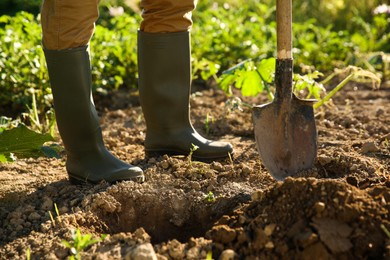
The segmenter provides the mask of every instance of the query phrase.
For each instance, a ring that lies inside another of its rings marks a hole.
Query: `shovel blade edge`
[[[293,98],[289,104],[271,103],[254,107],[252,112],[255,138],[258,151],[264,165],[273,177],[278,180],[284,180],[286,177],[295,175],[301,171],[312,168],[316,159],[317,151],[317,132],[315,123],[313,107],[312,106],[313,102]]]

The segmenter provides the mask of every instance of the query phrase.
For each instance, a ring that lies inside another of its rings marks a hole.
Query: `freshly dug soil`
[[[331,104],[315,111],[319,148],[315,167],[283,182],[276,182],[263,166],[256,148],[250,109],[246,107],[232,111],[231,101],[221,90],[197,88],[191,96],[191,115],[195,128],[207,138],[228,140],[235,146],[234,158],[216,162],[198,162],[184,156],[145,157],[143,149],[145,125],[136,93],[119,92],[97,101],[106,145],[118,157],[144,169],[146,177],[145,183],[122,182],[115,185],[72,185],[68,180],[64,167],[66,155],[59,159],[20,159],[13,163],[0,165],[0,259],[25,259],[29,253],[32,259],[65,259],[75,252],[64,246],[63,240],[72,243],[75,230],[91,236],[99,241],[84,248],[80,253],[83,259],[314,259],[390,259],[390,104],[390,83],[385,81],[379,89],[374,90],[369,87],[351,84],[338,93]],[[246,103],[259,104],[266,100],[242,98]],[[108,235],[100,240],[102,234]]]

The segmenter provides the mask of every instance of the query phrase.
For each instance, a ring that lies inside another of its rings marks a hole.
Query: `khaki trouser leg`
[[[98,4],[99,0],[44,0],[41,13],[41,19],[43,34],[43,45],[46,50],[61,50],[80,47],[88,45],[89,42],[93,34],[95,26],[95,22],[98,18]]]
[[[191,20],[192,12],[196,8],[197,0],[141,0],[141,4],[143,21],[141,23],[140,30],[145,32],[156,33],[182,32],[190,30],[192,25],[192,18]]]

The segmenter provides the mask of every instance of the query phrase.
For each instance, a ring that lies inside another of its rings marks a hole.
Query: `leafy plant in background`
[[[226,70],[235,64],[253,57],[258,57],[263,58],[272,55],[275,45],[273,40],[276,34],[275,23],[272,18],[274,9],[264,4],[257,1],[249,1],[242,4],[232,1],[220,3],[212,1],[208,3],[200,4],[194,14],[194,24],[192,30],[192,54],[194,68],[206,68],[211,72],[216,66],[220,72]]]
[[[390,37],[390,5],[388,6],[384,5],[388,8],[388,13],[377,13],[373,15],[373,19],[371,23],[367,22],[361,17],[353,17],[352,22],[356,27],[356,31],[352,35],[351,40],[357,44],[360,48],[360,52],[372,52],[381,51],[389,53],[390,51],[390,43],[389,45]]]
[[[248,1],[243,4],[239,1],[226,1],[200,2],[198,8],[194,13],[194,24],[192,32],[192,58],[194,79],[204,81],[212,78],[216,79],[224,71],[238,63],[247,60],[256,60],[274,56],[276,37],[274,0],[259,1]],[[33,105],[33,95],[35,95],[37,111],[42,123],[46,113],[52,106],[52,98],[41,42],[40,18],[22,11],[13,17],[7,16],[0,16],[0,36],[3,40],[0,50],[0,96],[1,114],[14,117],[23,112],[28,112]],[[297,66],[294,70],[299,71],[302,66],[310,66],[312,71],[317,70],[325,73],[350,64],[367,69],[377,69],[377,65],[369,67],[371,62],[377,64],[378,59],[373,59],[360,55],[361,50],[367,49],[365,45],[371,46],[370,50],[375,52],[377,48],[386,47],[388,16],[382,14],[377,16],[374,24],[365,24],[357,28],[364,27],[366,32],[376,33],[372,41],[381,40],[374,46],[355,35],[363,34],[360,29],[356,32],[336,31],[331,27],[319,27],[316,20],[305,19],[304,22],[294,23],[294,56]],[[106,18],[99,20],[91,45],[94,89],[102,93],[107,93],[121,87],[136,88],[137,72],[136,38],[141,17],[137,10],[133,10],[113,17],[104,13]]]
[[[136,17],[123,14],[124,15],[113,17],[107,21],[107,27],[97,25],[94,36],[91,41],[92,65],[94,69],[92,71],[94,89],[99,92],[106,93],[114,89],[118,89],[119,87],[136,88],[137,86],[136,82],[138,73],[137,64],[137,32],[139,25],[139,19]]]
[[[194,25],[192,31],[194,76],[206,80],[210,77],[216,78],[222,72],[227,70],[236,64],[248,60],[256,60],[275,56],[276,44],[275,0],[248,1],[241,5],[239,1],[214,1],[208,4],[200,4],[194,14]],[[306,72],[301,68],[310,67],[312,71],[320,71],[326,74],[332,72],[334,68],[341,68],[352,64],[375,72],[375,68],[372,64],[370,57],[361,55],[362,50],[368,50],[364,47],[367,43],[364,38],[366,34],[357,24],[350,28],[358,31],[342,29],[342,23],[336,25],[328,20],[323,26],[319,20],[323,18],[324,13],[313,16],[313,12],[304,12],[296,6],[294,10],[297,14],[293,24],[294,57],[296,66],[295,70],[299,73]],[[383,44],[387,43],[389,38],[388,33],[383,33],[389,30],[389,16],[382,15],[377,17],[370,23],[366,22],[364,29],[372,34],[372,42],[380,41],[368,51],[383,51]],[[342,11],[345,7],[351,5],[345,1],[330,1],[322,3],[317,0],[313,0],[302,3],[294,3],[306,6],[306,9],[317,4],[316,11],[329,12],[329,16],[334,20],[339,19],[332,13],[336,10]],[[367,6],[375,6],[376,0],[368,3],[361,11],[365,16],[359,17],[357,9],[354,14],[355,20],[366,19],[368,10]],[[330,11],[330,5],[338,8]],[[202,70],[208,73],[201,74]]]
[[[24,112],[30,112],[30,108],[36,106],[39,117],[44,117],[45,113],[52,108],[52,96],[43,52],[41,44],[41,30],[39,18],[25,12],[22,12],[13,17],[7,16],[0,16],[0,38],[4,39],[0,47],[0,95],[1,113],[13,112],[7,116],[14,116]],[[122,86],[136,88],[137,66],[136,45],[137,29],[140,22],[134,17],[125,14],[109,20],[109,27],[116,28],[112,30],[98,25],[96,29],[95,37],[92,38],[91,47],[94,89],[102,93],[106,93]]]
[[[31,105],[32,101],[32,93],[34,93],[36,98],[36,106],[43,109],[46,109],[51,106],[52,98],[45,67],[45,61],[43,51],[41,45],[41,29],[37,19],[30,13],[22,12],[13,17],[7,16],[0,16],[0,38],[2,42],[0,46],[0,101],[1,109],[18,114],[26,110],[27,105]]]
[[[318,71],[311,72],[304,75],[297,74],[293,74],[294,83],[292,87],[294,92],[298,97],[306,99],[314,98],[319,101],[312,106],[317,109],[328,101],[342,88],[350,81],[365,82],[368,80],[373,83],[373,87],[379,87],[381,80],[375,73],[355,66],[349,66],[344,69],[337,69],[322,81],[317,81],[325,75]],[[246,61],[239,64],[224,72],[219,79],[219,86],[229,95],[233,94],[231,88],[233,86],[240,90],[243,96],[257,96],[262,92],[266,92],[269,100],[273,100],[274,96],[269,87],[274,84],[275,78],[275,58],[262,59],[257,65],[251,60]],[[334,77],[348,75],[327,94],[324,86]],[[240,100],[236,106],[242,105]]]

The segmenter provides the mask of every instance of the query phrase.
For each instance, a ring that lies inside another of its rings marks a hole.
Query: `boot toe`
[[[79,167],[76,169],[71,170],[70,167],[67,167],[68,176],[70,181],[75,184],[80,184],[87,183],[96,184],[105,181],[109,183],[116,183],[122,181],[134,181],[138,183],[142,183],[145,179],[143,171],[140,167],[129,165],[131,164],[126,164],[121,167],[114,169],[115,168],[107,169],[100,169],[93,167],[90,164],[88,168],[82,169]]]
[[[212,160],[223,159],[233,155],[233,147],[230,143],[226,142],[216,141],[208,141],[208,142],[202,145],[200,145],[198,149],[194,152],[193,156],[195,159],[204,160]]]
[[[131,166],[127,169],[125,169],[118,172],[114,173],[109,176],[106,177],[106,181],[113,183],[121,181],[125,181],[129,180],[134,181],[138,183],[140,183],[144,182],[145,178],[143,172],[143,170],[139,167],[135,166]]]

